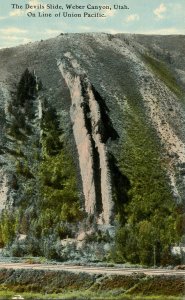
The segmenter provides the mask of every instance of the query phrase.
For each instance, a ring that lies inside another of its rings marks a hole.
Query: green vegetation
[[[78,300],[79,299],[84,300],[94,300],[99,299],[104,300],[102,299],[109,300],[160,300],[180,300],[184,299],[182,297],[170,296],[163,296],[165,295],[157,296],[146,296],[140,295],[142,296],[132,295],[134,296],[128,295],[112,295],[112,293],[108,292],[97,293],[93,292],[84,291],[78,292],[71,292],[65,293],[67,292],[57,294],[55,293],[51,294],[31,293],[13,292],[8,290],[6,291],[0,291],[0,299],[4,300],[7,299],[12,299],[15,295],[19,295],[23,297],[25,299],[57,299],[57,300],[61,299],[65,300],[69,299],[74,300],[74,299]]]
[[[122,204],[122,212],[117,214],[120,225],[116,237],[116,247],[112,254],[114,259],[121,262],[127,261],[149,265],[157,264],[158,265],[163,265],[176,263],[175,258],[171,256],[170,246],[179,241],[182,235],[181,216],[183,212],[182,207],[177,205],[174,201],[165,173],[166,162],[160,153],[159,141],[155,137],[154,129],[150,125],[145,122],[143,110],[139,105],[139,99],[140,95],[134,94],[134,100],[129,98],[130,107],[125,117],[125,121],[127,128],[127,134],[123,142],[121,155],[119,161],[119,166],[122,172],[130,180],[130,189],[128,192],[128,198],[126,202]]]
[[[0,243],[1,247],[5,247],[3,246],[10,244],[13,240],[15,238],[18,226],[18,218],[17,214],[13,214],[15,213],[11,210],[5,210],[1,213],[0,226]]]
[[[0,296],[7,296],[8,299],[16,294],[21,295],[26,299],[54,299],[122,299],[129,300],[136,299],[177,300],[182,299],[184,291],[184,277],[168,276],[146,276],[143,274],[136,274],[128,276],[118,275],[106,275],[96,274],[92,275],[85,273],[74,273],[62,271],[27,270],[8,270],[2,269],[0,272],[1,285],[0,283]]]
[[[16,104],[17,106],[21,105],[23,107],[28,107],[28,102],[34,99],[34,96],[36,96],[37,90],[36,78],[35,77],[27,68],[24,73],[22,75],[18,85],[17,91]]]
[[[12,256],[22,256],[27,254],[34,255],[42,255],[49,258],[61,258],[61,253],[60,239],[73,236],[75,232],[71,229],[83,218],[83,213],[80,208],[77,188],[75,168],[62,130],[59,123],[58,117],[56,112],[43,96],[41,91],[42,83],[38,81],[35,75],[26,69],[21,78],[17,88],[17,92],[9,106],[9,113],[12,121],[8,124],[8,133],[15,138],[14,142],[16,151],[19,155],[12,156],[15,171],[12,180],[12,187],[16,194],[14,206],[10,213],[8,208],[2,212],[0,224],[0,245],[9,247]],[[42,118],[38,120],[38,96],[42,106]],[[20,234],[27,235],[26,239],[22,241],[17,239]]]
[[[145,62],[149,65],[152,70],[159,78],[159,79],[163,81],[164,83],[173,93],[177,95],[177,97],[182,97],[184,93],[182,89],[175,78],[170,70],[165,63],[150,56],[146,54],[142,54],[142,56]]]
[[[16,139],[25,141],[26,137],[26,134],[31,134],[31,131],[30,120],[33,119],[35,114],[33,104],[34,106],[34,101],[36,98],[38,94],[38,86],[37,84],[35,75],[31,73],[27,68],[24,73],[22,75],[19,83],[17,88],[17,92],[15,96],[14,95],[13,100],[10,104],[9,102],[8,110],[12,118],[12,120],[8,127],[8,134],[12,136]]]
[[[69,153],[64,145],[64,137],[61,133],[55,111],[47,107],[43,115],[42,124],[42,136],[40,141],[42,154],[37,176],[39,197],[35,207],[36,218],[32,218],[30,226],[33,237],[37,237],[37,239],[45,240],[53,238],[53,243],[55,243],[62,238],[70,237],[72,233],[68,227],[68,223],[76,223],[83,218],[83,214],[80,209],[76,183],[75,171],[72,160]],[[47,254],[44,247],[41,251],[42,254],[49,258],[56,258],[58,256],[54,250]]]

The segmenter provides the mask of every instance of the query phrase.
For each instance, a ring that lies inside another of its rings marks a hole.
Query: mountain
[[[0,49],[0,93],[1,97],[0,106],[1,137],[0,152],[0,170],[1,174],[0,193],[1,222],[0,227],[0,245],[11,255],[38,255],[65,260],[72,259],[128,261],[152,264],[155,251],[157,264],[168,264],[176,261],[171,252],[171,246],[184,242],[185,164],[185,59],[184,55],[185,36],[154,36],[123,34],[118,35],[90,33],[92,34],[62,34],[55,38],[12,48]]]

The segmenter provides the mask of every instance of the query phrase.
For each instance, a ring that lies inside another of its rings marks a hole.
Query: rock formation
[[[107,150],[104,139],[101,135],[102,119],[100,108],[93,92],[92,86],[85,73],[80,67],[76,61],[72,58],[70,54],[66,54],[63,60],[58,62],[59,68],[69,88],[72,102],[70,112],[71,118],[73,125],[73,131],[78,153],[83,186],[83,191],[85,198],[85,209],[88,214],[96,216],[99,224],[110,224],[113,211],[113,206],[111,180],[109,165],[107,154]]]

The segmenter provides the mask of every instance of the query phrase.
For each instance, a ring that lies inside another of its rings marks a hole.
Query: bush
[[[0,239],[1,245],[9,245],[14,239],[16,235],[18,226],[17,221],[18,221],[17,216],[12,210],[4,210],[1,212],[0,221]]]

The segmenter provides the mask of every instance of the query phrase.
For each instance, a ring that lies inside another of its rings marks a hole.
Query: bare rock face
[[[7,179],[5,174],[4,176],[2,169],[0,172],[1,181],[0,184],[0,209],[1,211],[4,207],[5,208],[7,201],[8,188],[8,184]]]
[[[113,212],[113,207],[111,183],[111,179],[106,145],[101,134],[101,128],[102,118],[100,108],[93,92],[92,86],[85,73],[78,64],[76,60],[71,57],[70,53],[67,53],[62,61],[58,63],[59,68],[69,88],[72,100],[70,113],[73,126],[73,131],[78,153],[83,186],[83,191],[85,198],[85,209],[88,214],[96,216],[98,224],[110,224]]]

